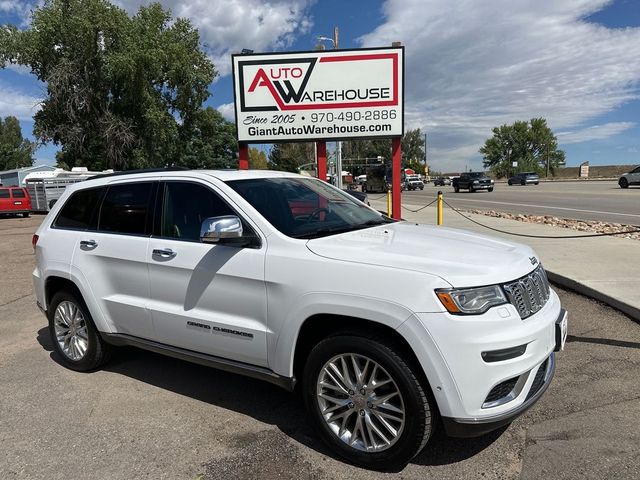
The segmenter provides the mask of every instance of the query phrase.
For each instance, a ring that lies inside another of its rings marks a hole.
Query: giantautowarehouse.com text
[[[274,137],[280,136],[303,135],[307,136],[318,135],[345,134],[353,134],[371,132],[389,132],[393,127],[389,124],[375,124],[373,125],[336,125],[326,126],[306,125],[299,127],[281,126],[270,128],[249,127],[248,132],[251,136]]]

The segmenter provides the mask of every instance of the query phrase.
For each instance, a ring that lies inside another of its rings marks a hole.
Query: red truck
[[[31,200],[26,189],[21,187],[0,187],[0,215],[8,214],[15,215],[21,214],[24,217],[28,217],[31,212]]]

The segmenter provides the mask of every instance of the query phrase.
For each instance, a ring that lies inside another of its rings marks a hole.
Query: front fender
[[[316,315],[331,315],[353,317],[378,323],[396,329],[414,313],[401,304],[370,297],[332,292],[310,292],[299,297],[289,311],[289,315],[283,324],[276,342],[274,350],[270,356],[270,366],[272,370],[280,375],[293,376],[294,359],[297,341],[302,327],[307,320]]]

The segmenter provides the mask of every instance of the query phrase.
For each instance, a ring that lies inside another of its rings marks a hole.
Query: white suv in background
[[[376,469],[400,469],[425,446],[438,421],[453,436],[475,436],[507,424],[535,403],[547,388],[555,371],[554,353],[564,346],[567,317],[535,254],[529,247],[468,232],[390,220],[328,183],[294,174],[259,171],[182,171],[165,170],[101,176],[69,187],[33,237],[37,266],[32,274],[37,304],[47,315],[54,349],[68,368],[84,371],[95,369],[107,360],[113,345],[131,345],[271,382],[290,390],[299,387],[319,436],[338,454],[353,463]]]
[[[620,187],[625,189],[632,185],[640,185],[640,165],[629,172],[624,174],[619,178],[618,183]]]

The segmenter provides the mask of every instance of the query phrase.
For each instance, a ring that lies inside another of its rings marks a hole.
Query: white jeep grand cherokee
[[[554,352],[563,348],[567,317],[534,252],[528,247],[472,233],[391,220],[323,181],[291,174],[260,171],[182,171],[165,170],[103,176],[68,187],[33,237],[37,263],[33,276],[36,300],[47,316],[55,350],[68,368],[91,371],[106,361],[113,345],[133,345],[190,361],[266,380],[290,390],[299,385],[318,433],[337,454],[354,463],[378,469],[400,469],[424,447],[439,420],[451,436],[475,436],[509,423],[539,399],[554,374]]]

